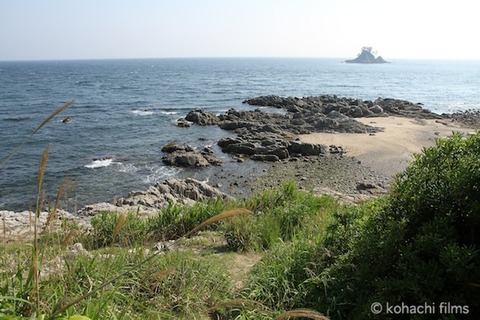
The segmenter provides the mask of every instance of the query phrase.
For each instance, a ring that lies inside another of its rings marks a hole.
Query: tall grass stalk
[[[123,272],[99,286],[90,290],[86,293],[65,303],[57,305],[47,319],[53,319],[71,307],[84,300],[101,290],[113,284],[118,280],[140,268],[143,265],[150,261],[161,253],[161,251],[157,251],[138,263],[133,265],[125,271]],[[189,236],[204,227],[227,218],[238,215],[245,214],[252,214],[250,210],[239,208],[225,211],[208,219],[193,229],[184,236],[185,237]],[[126,222],[126,213],[124,218],[119,218],[117,221],[116,230],[118,224],[117,236],[121,228]]]
[[[204,227],[217,222],[224,219],[235,216],[247,214],[252,214],[252,211],[242,208],[236,208],[238,209],[233,209],[225,211],[219,214],[208,219],[184,235],[184,237],[188,237]]]
[[[293,310],[290,310],[283,313],[275,317],[273,320],[280,320],[296,318],[306,318],[316,320],[329,320],[329,318],[318,312],[313,310],[307,309],[297,309]]]
[[[215,305],[209,309],[209,312],[212,313],[218,309],[223,308],[252,308],[256,310],[269,310],[269,308],[260,302],[254,300],[237,298],[239,299],[235,299],[224,301]]]
[[[6,213],[4,212],[2,216],[3,233],[4,240],[5,238],[6,240],[6,233],[7,229],[6,222]]]
[[[40,215],[41,210],[45,196],[42,190],[43,178],[46,167],[48,160],[49,154],[49,150],[50,146],[48,144],[42,156],[39,166],[38,171],[37,186],[36,203],[36,207],[34,221],[34,241],[32,251],[32,273],[35,296],[33,297],[35,306],[35,314],[38,314],[40,301],[39,280],[40,271],[39,268],[39,258],[38,235],[38,222]]]
[[[28,276],[25,285],[25,295],[29,300],[33,300],[33,306],[35,309],[35,314],[38,314],[40,304],[39,283],[39,258],[38,235],[38,224],[39,216],[45,200],[45,192],[42,192],[42,188],[43,178],[49,154],[49,146],[48,144],[44,151],[39,165],[38,172],[36,194],[36,206],[33,221],[30,212],[30,226],[33,222],[34,238],[32,249],[31,261],[32,261]],[[64,110],[69,107],[74,103],[74,100],[70,100],[60,106],[35,128],[30,135],[25,138],[0,164],[0,171],[3,170],[10,161],[24,146],[32,137],[35,134],[57,115]],[[4,236],[6,233],[6,224],[4,221]],[[32,306],[31,301],[27,305]]]
[[[121,228],[127,223],[128,217],[127,213],[125,212],[124,212],[119,215],[119,216],[113,232],[111,245],[113,245],[117,236],[119,233]]]
[[[58,216],[58,210],[61,197],[66,191],[68,188],[69,182],[70,182],[68,177],[64,179],[64,180],[57,191],[56,199],[55,200],[53,209],[49,212],[46,223],[45,223],[44,227],[44,231],[48,231],[48,229],[50,225]]]

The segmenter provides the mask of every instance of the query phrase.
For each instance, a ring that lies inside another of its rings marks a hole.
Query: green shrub
[[[329,209],[329,222],[327,226],[319,225],[314,225],[311,229],[307,228],[291,242],[274,246],[270,253],[257,265],[243,294],[250,299],[256,300],[275,310],[284,310],[307,307],[316,309],[321,312],[325,312],[332,308],[326,306],[326,302],[318,303],[318,297],[325,297],[327,292],[330,293],[329,279],[322,276],[322,271],[332,266],[341,257],[351,250],[352,239],[358,237],[369,216],[384,207],[384,199],[377,199],[354,206],[339,207],[335,210]],[[321,287],[323,292],[314,292]]]
[[[441,302],[468,307],[469,317],[480,318],[480,133],[465,138],[456,134],[451,138],[437,141],[436,146],[424,149],[422,154],[416,155],[414,160],[404,172],[396,176],[391,194],[386,198],[364,204],[333,215],[322,239],[309,247],[274,256],[259,268],[247,292],[251,297],[278,307],[307,307],[326,313],[333,319],[358,319],[379,318],[370,311],[372,302],[380,302],[382,306],[403,304],[409,306],[428,304],[437,306],[436,313],[430,316],[433,320],[441,317],[454,318],[459,315],[440,314],[439,306]],[[278,283],[288,283],[288,287],[299,289],[296,298],[275,297],[274,293],[279,291]],[[275,281],[257,281],[273,273],[277,274]],[[402,314],[401,318],[410,319],[412,314]],[[297,258],[306,251],[304,259]],[[422,320],[430,315],[421,315]]]

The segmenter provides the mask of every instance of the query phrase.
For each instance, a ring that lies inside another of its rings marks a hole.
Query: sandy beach
[[[383,131],[372,134],[367,131],[363,133],[313,133],[297,136],[301,141],[305,142],[339,146],[346,150],[345,154],[331,154],[325,157],[308,157],[294,161],[283,161],[279,163],[271,164],[264,174],[258,176],[252,181],[242,181],[241,185],[248,185],[253,190],[261,190],[265,188],[278,186],[282,181],[293,180],[301,189],[319,194],[330,194],[337,195],[346,202],[357,203],[373,196],[388,192],[393,175],[404,170],[413,158],[413,154],[421,152],[422,148],[435,145],[435,139],[451,136],[455,132],[466,134],[477,131],[477,126],[466,126],[450,119],[428,120],[391,116],[372,118],[356,118],[357,121],[373,126],[383,128]],[[366,190],[361,187],[365,184],[380,187]]]
[[[300,135],[299,139],[304,142],[341,146],[346,150],[346,155],[357,158],[365,165],[370,167],[376,171],[389,176],[399,172],[406,168],[414,153],[418,153],[425,147],[433,146],[435,143],[435,139],[451,136],[454,132],[459,132],[465,134],[476,131],[474,128],[467,128],[449,120],[428,120],[397,117],[391,117],[363,118],[357,118],[356,120],[367,125],[384,128],[382,132],[371,134],[366,130],[365,134],[345,133],[313,133],[305,135]]]

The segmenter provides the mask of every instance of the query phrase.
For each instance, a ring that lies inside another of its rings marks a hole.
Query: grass
[[[270,242],[280,244],[310,231],[313,227],[312,221],[322,221],[330,209],[338,206],[334,200],[328,197],[318,197],[298,191],[293,183],[285,183],[282,187],[264,192],[249,199],[226,202],[213,201],[198,203],[193,206],[170,206],[161,211],[158,216],[147,219],[140,218],[135,212],[112,213],[107,211],[96,216],[93,223],[94,229],[90,234],[80,234],[70,225],[49,225],[49,232],[37,239],[36,251],[32,252],[32,243],[19,243],[5,244],[0,261],[2,273],[0,277],[0,315],[7,316],[53,319],[66,319],[75,315],[82,315],[92,319],[208,319],[219,317],[223,319],[272,319],[286,310],[269,308],[261,303],[240,298],[244,286],[237,283],[247,283],[250,270],[269,247],[257,233],[274,223],[274,217],[287,214],[289,207],[296,216],[289,227],[277,232],[282,238]],[[228,245],[227,236],[232,241],[241,242],[240,238],[250,237],[258,239],[256,244],[237,250]],[[155,251],[154,244],[173,239],[174,251]],[[87,250],[73,253],[65,243],[82,243]],[[250,254],[244,250],[257,250],[256,256],[251,257],[248,264],[243,262]],[[238,222],[247,218],[245,227],[237,230]],[[300,202],[295,206],[284,207],[287,202]],[[309,228],[303,228],[301,223],[307,221]],[[38,259],[37,266],[31,263],[34,258]],[[270,202],[268,206],[263,205],[268,198]],[[235,233],[240,239],[231,239]],[[184,231],[194,224],[190,231]]]
[[[288,319],[296,317],[323,319],[315,310],[274,310],[257,301],[242,298],[242,291],[249,276],[249,271],[267,250],[279,243],[283,243],[323,227],[329,211],[338,206],[333,199],[300,192],[291,181],[276,189],[268,190],[244,200],[199,202],[192,206],[170,205],[156,216],[144,220],[134,212],[103,212],[92,220],[93,232],[86,233],[77,226],[57,221],[63,195],[70,192],[75,184],[67,178],[60,184],[53,207],[49,207],[47,221],[40,230],[39,218],[47,198],[43,189],[43,178],[50,153],[47,145],[39,163],[36,192],[36,207],[32,215],[33,241],[5,243],[0,252],[0,317],[7,319],[209,319]],[[4,169],[23,145],[55,116],[71,105],[72,101],[59,107],[36,128],[29,137],[2,162],[0,170]],[[158,241],[175,245],[174,250],[158,250]],[[254,255],[242,252],[252,250],[260,252]],[[7,227],[3,218],[3,232],[5,236]]]

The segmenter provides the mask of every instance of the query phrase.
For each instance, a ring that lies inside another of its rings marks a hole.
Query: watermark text
[[[415,305],[410,305],[402,302],[402,303],[393,304],[388,302],[385,303],[375,302],[371,304],[371,312],[374,314],[385,314],[389,315],[410,314],[422,315],[423,314],[455,314],[462,315],[469,314],[470,310],[468,305],[459,305],[448,302],[433,303],[433,302],[426,303]]]

